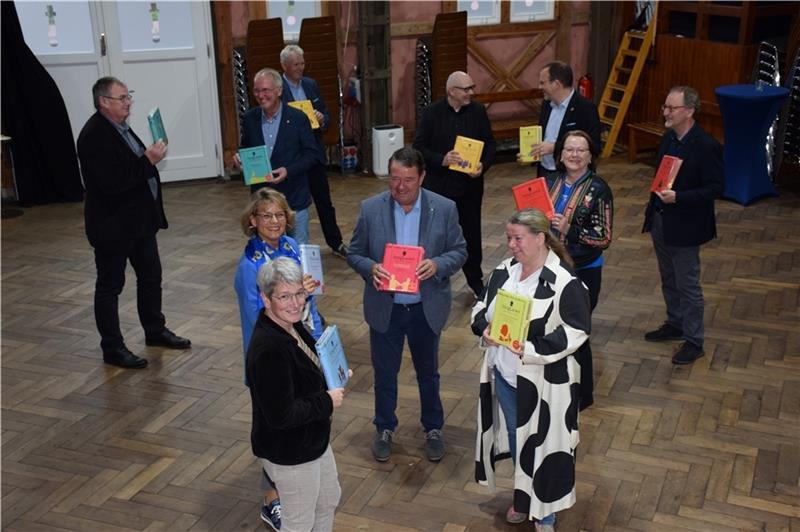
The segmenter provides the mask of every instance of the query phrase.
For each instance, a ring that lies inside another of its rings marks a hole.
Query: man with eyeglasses
[[[132,104],[132,93],[122,81],[112,77],[102,77],[93,85],[92,94],[96,112],[83,127],[76,144],[86,191],[85,208],[85,228],[88,239],[94,250],[97,273],[94,301],[95,320],[101,337],[101,347],[105,363],[126,368],[145,368],[147,360],[132,353],[125,345],[120,327],[118,311],[118,297],[124,287],[126,266],[129,261],[137,277],[137,310],[145,335],[145,345],[179,349],[189,348],[192,342],[176,335],[166,327],[162,311],[162,272],[156,236],[157,230],[168,228],[163,208],[161,185],[157,164],[166,156],[167,146],[160,140],[147,148],[127,123]]]
[[[282,93],[282,99],[285,104],[294,101],[309,100],[313,106],[315,115],[320,127],[312,132],[323,155],[323,160],[309,171],[309,188],[319,219],[324,238],[334,255],[340,258],[346,258],[348,249],[343,241],[342,234],[337,222],[335,208],[332,202],[324,158],[325,145],[323,137],[330,124],[330,115],[317,82],[313,79],[304,75],[305,67],[304,52],[302,48],[291,43],[280,52],[280,59],[285,87]]]
[[[569,65],[561,61],[553,61],[542,68],[539,74],[539,87],[543,92],[544,99],[541,109],[539,124],[542,128],[543,141],[533,147],[531,155],[541,157],[537,171],[539,176],[544,176],[556,170],[566,132],[574,130],[581,130],[587,133],[599,151],[601,146],[599,114],[596,105],[573,90],[573,71]]]
[[[424,155],[427,171],[424,187],[454,201],[458,210],[459,220],[467,246],[467,259],[462,269],[468,285],[478,299],[483,290],[481,231],[481,211],[484,186],[484,176],[494,161],[496,146],[485,107],[480,103],[472,101],[476,86],[472,78],[465,72],[456,71],[449,76],[446,83],[446,97],[433,103],[424,110],[416,130],[413,146]],[[449,169],[449,165],[461,162],[460,154],[454,150],[455,140],[458,135],[485,142],[478,170],[470,175]]]
[[[266,186],[273,187],[284,195],[295,214],[295,225],[287,232],[300,244],[307,244],[309,240],[309,207],[312,200],[309,187],[309,173],[314,166],[322,163],[323,155],[313,135],[309,120],[303,112],[282,102],[283,78],[275,69],[264,68],[254,75],[253,91],[259,106],[247,111],[242,117],[240,147],[245,148],[264,145],[267,149],[273,171],[272,176],[266,183],[251,186],[252,192]],[[236,165],[241,164],[238,152],[233,157]]]
[[[696,123],[695,116],[700,110],[700,98],[696,90],[687,86],[676,86],[670,90],[661,108],[667,129],[658,150],[657,168],[666,154],[679,158],[682,162],[672,187],[651,193],[645,216],[643,231],[651,233],[661,278],[662,293],[666,305],[667,319],[658,329],[647,332],[644,336],[647,341],[685,340],[671,360],[675,365],[689,364],[704,355],[704,302],[700,281],[700,265],[699,246],[716,237],[714,200],[721,195],[723,187],[723,170],[721,145]]]

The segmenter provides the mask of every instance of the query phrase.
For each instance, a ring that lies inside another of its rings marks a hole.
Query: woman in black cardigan
[[[282,498],[282,531],[332,530],[334,513],[341,494],[335,461],[329,444],[332,411],[342,405],[344,388],[328,390],[316,353],[313,339],[300,322],[307,294],[303,286],[303,277],[299,266],[292,259],[281,257],[266,264],[259,270],[257,280],[265,310],[259,315],[248,350],[247,379],[251,383],[252,417],[251,442],[253,453],[260,458],[264,469],[275,484]]]

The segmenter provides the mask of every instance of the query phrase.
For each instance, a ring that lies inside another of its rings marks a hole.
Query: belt
[[[420,305],[422,305],[422,302],[419,302],[411,304],[394,303],[394,306],[398,306],[403,308],[408,311]]]

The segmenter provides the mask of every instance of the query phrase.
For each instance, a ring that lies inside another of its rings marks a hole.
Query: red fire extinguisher
[[[587,99],[591,100],[593,97],[593,83],[591,78],[587,73],[579,79],[578,84],[578,91],[581,96]]]

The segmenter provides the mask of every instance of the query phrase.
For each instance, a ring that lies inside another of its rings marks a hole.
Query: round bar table
[[[747,205],[758,199],[778,195],[767,171],[766,150],[766,140],[769,129],[790,91],[785,87],[763,86],[759,89],[753,84],[719,86],[714,89],[723,119],[725,135],[724,156],[724,188],[723,197],[737,202],[743,205]]]

